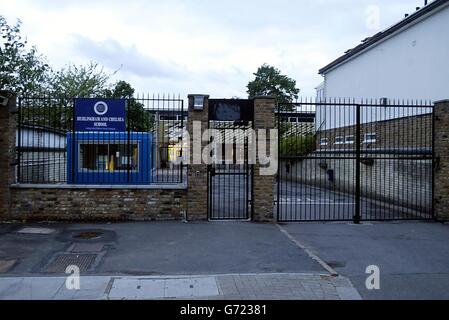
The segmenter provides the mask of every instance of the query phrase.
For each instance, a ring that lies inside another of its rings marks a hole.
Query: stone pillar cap
[[[188,98],[198,96],[203,96],[204,97],[209,98],[209,95],[205,94],[188,94]]]
[[[442,100],[434,101],[434,104],[449,103],[449,99],[444,99]]]
[[[275,97],[268,95],[258,95],[260,96],[256,96],[252,99],[273,99],[274,101]]]

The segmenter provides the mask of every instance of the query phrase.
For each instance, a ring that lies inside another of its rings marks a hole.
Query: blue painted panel
[[[151,183],[151,177],[152,163],[151,158],[152,134],[148,133],[132,132],[129,133],[125,132],[75,132],[75,140],[72,133],[67,134],[68,157],[67,164],[67,180],[69,184],[138,184],[147,184]],[[124,163],[121,169],[109,170],[106,165],[108,161],[110,165],[111,148],[115,145],[121,145],[128,151],[128,141],[131,141],[131,146],[136,143],[138,148],[137,161],[137,170],[127,170],[127,163],[130,159],[132,164],[132,156],[122,156],[119,152],[119,157]],[[81,168],[80,158],[80,145],[84,144],[95,146],[96,150],[91,164],[96,167],[93,169],[85,169]],[[103,149],[105,156],[99,157],[98,149]]]

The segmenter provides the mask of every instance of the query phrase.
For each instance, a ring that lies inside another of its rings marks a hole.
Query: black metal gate
[[[390,101],[385,98],[378,101],[354,101],[338,100],[318,102],[306,101],[278,105],[277,118],[277,126],[279,130],[279,165],[277,189],[277,221],[352,221],[356,223],[362,221],[391,220],[420,220],[433,218],[433,105],[429,102]]]
[[[208,165],[208,215],[210,220],[251,220],[253,208],[252,202],[253,196],[253,167],[250,161],[249,146],[253,124],[253,102],[249,100],[209,100],[209,129],[214,131],[210,139],[212,163]]]

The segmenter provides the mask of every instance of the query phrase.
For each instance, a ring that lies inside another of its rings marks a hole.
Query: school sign
[[[112,131],[121,132],[126,131],[125,116],[126,118],[126,99],[101,99],[79,98],[75,100],[75,124],[74,122],[75,131],[81,132],[82,131]]]

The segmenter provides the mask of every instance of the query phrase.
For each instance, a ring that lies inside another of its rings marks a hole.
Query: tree
[[[82,97],[102,97],[110,85],[108,83],[110,75],[104,72],[102,68],[97,63],[91,62],[87,65],[83,65],[77,66],[72,64],[55,72],[52,71],[47,80],[47,84],[45,87],[45,97],[41,99],[25,99],[22,103],[21,114],[23,123],[32,123],[36,125],[47,126],[64,130],[73,126],[73,98]]]
[[[296,81],[286,75],[282,75],[280,70],[272,66],[264,64],[254,73],[255,79],[249,82],[247,86],[249,98],[253,98],[262,95],[268,95],[274,97],[279,104],[286,103],[291,103],[298,98],[299,91],[301,90],[296,88]]]
[[[94,62],[90,62],[89,64],[76,66],[78,65],[71,64],[61,69],[53,74],[52,79],[51,92],[53,96],[70,98],[81,97],[98,97],[103,96],[105,92],[108,92],[109,86],[108,82],[113,74],[107,74],[101,66]]]
[[[27,41],[22,39],[20,32],[21,24],[20,20],[13,26],[9,25],[4,17],[0,15],[0,32],[1,36],[0,43],[0,88],[6,90],[10,90],[21,96],[35,96],[45,91],[48,83],[50,68],[43,56],[38,54],[36,47],[27,48]]]
[[[135,90],[130,84],[124,81],[118,81],[112,89],[106,89],[104,92],[105,97],[116,99],[127,99],[127,108],[128,106],[127,116],[129,120],[129,126],[132,131],[141,132],[147,132],[153,130],[154,118],[147,109],[145,111],[144,105],[140,102],[133,98]]]

